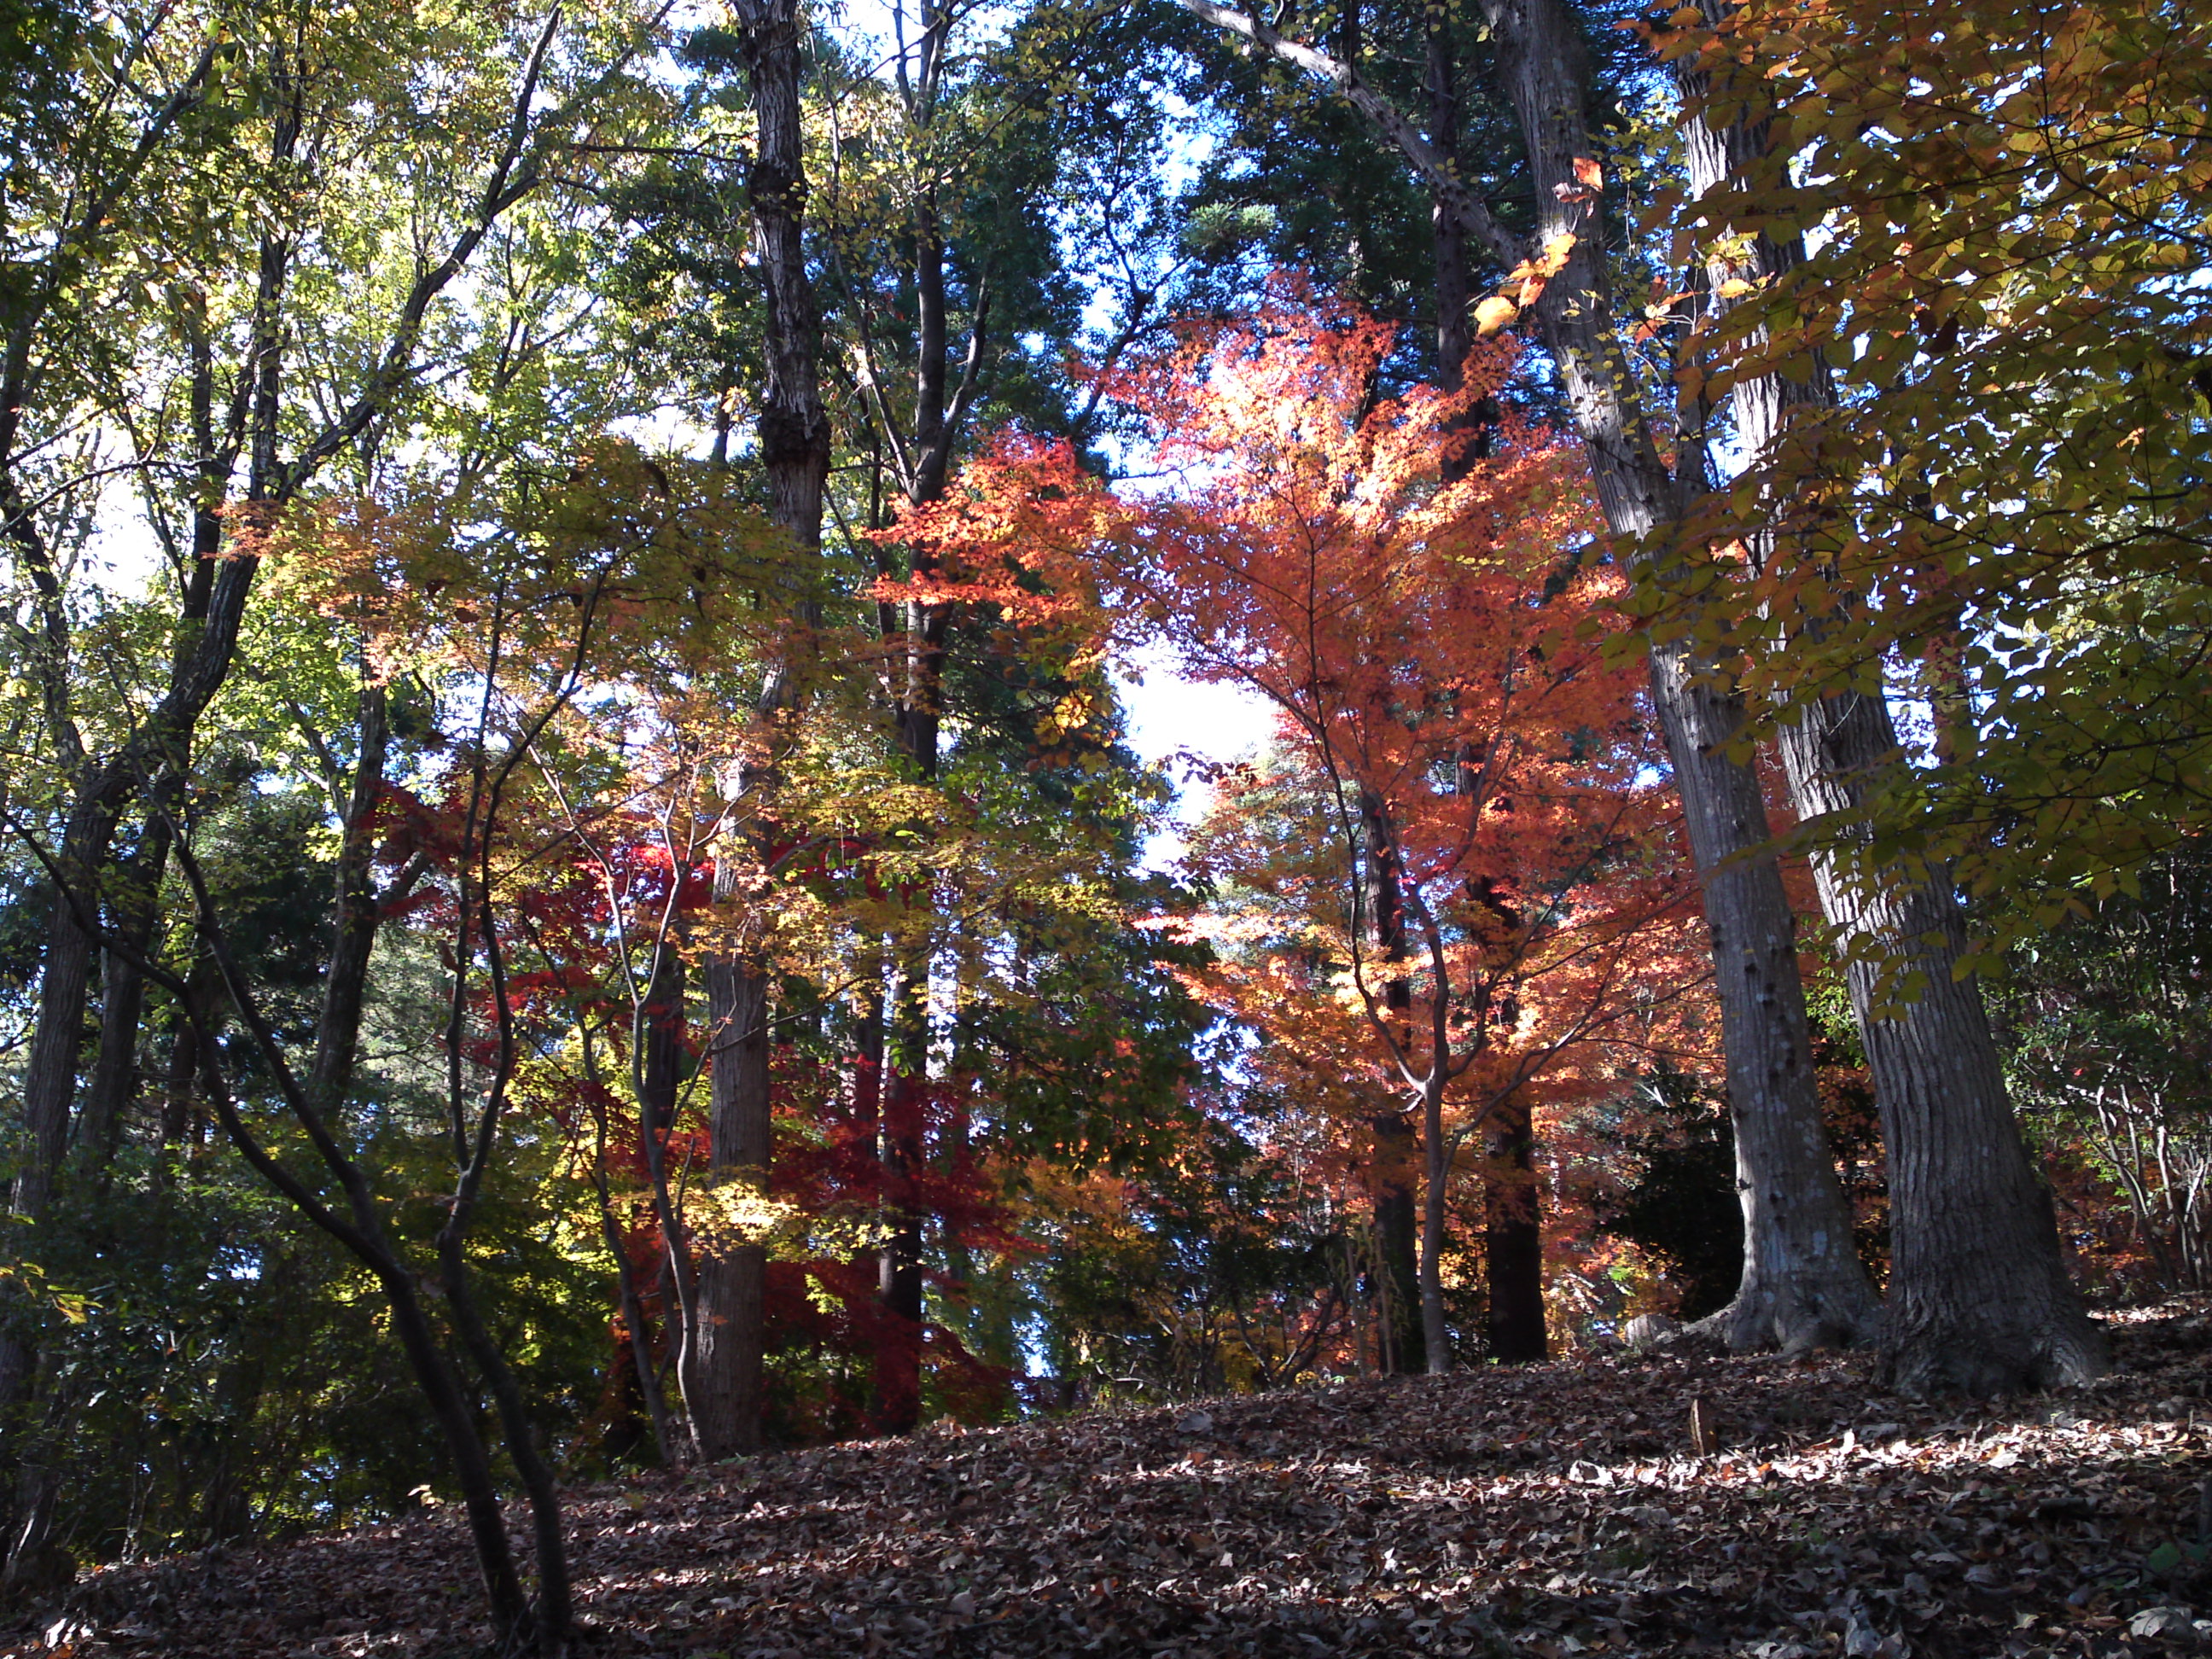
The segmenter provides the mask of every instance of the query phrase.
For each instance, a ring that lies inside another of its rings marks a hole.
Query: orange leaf
[[[1602,173],[1599,163],[1591,158],[1577,157],[1572,164],[1575,175],[1580,183],[1594,191],[1602,189]]]
[[[1520,308],[1512,301],[1499,296],[1492,296],[1478,303],[1474,313],[1480,335],[1491,336],[1514,320]]]

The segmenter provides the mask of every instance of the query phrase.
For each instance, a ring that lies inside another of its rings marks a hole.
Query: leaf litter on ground
[[[1765,1658],[2177,1654],[2212,1650],[2212,1578],[2201,1533],[2212,1418],[2212,1300],[2107,1316],[2119,1369],[2099,1384],[1996,1402],[1905,1400],[1880,1390],[1863,1357],[1723,1357],[1685,1347],[1426,1378],[1383,1379],[795,1450],[571,1492],[568,1522],[586,1651],[617,1659],[905,1659],[905,1656],[1162,1655],[1732,1655]],[[0,1654],[57,1659],[448,1659],[482,1650],[476,1576],[458,1516],[439,1515],[285,1544],[225,1548],[102,1571],[32,1618]],[[1718,1449],[1698,1455],[1691,1441],[1691,1402],[1699,1401]]]

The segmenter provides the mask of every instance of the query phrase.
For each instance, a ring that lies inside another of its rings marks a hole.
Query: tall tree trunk
[[[124,1116],[141,1086],[137,1044],[143,1016],[146,980],[139,964],[151,948],[159,917],[159,891],[167,862],[171,825],[166,805],[156,805],[133,857],[118,874],[112,908],[119,947],[105,951],[101,963],[102,988],[99,1047],[77,1128],[81,1158],[86,1164],[104,1171],[114,1156]]]
[[[1755,772],[1723,753],[1746,717],[1740,700],[1703,684],[1677,646],[1654,648],[1654,696],[1669,732],[1694,865],[1699,874],[1715,967],[1744,1233],[1744,1272],[1736,1297],[1720,1317],[1731,1347],[1741,1352],[1776,1345],[1790,1351],[1869,1342],[1880,1334],[1881,1311],[1854,1248],[1852,1219],[1820,1111],[1796,931]]]
[[[1711,938],[1731,1113],[1736,1133],[1747,1241],[1745,1279],[1725,1322],[1733,1347],[1801,1347],[1870,1341],[1881,1330],[1881,1309],[1851,1244],[1851,1221],[1820,1115],[1793,918],[1775,857],[1762,793],[1753,768],[1729,753],[1746,717],[1741,696],[1716,684],[1686,642],[1654,640],[1650,681],[1679,793]],[[1614,332],[1601,242],[1569,201],[1578,184],[1573,164],[1595,155],[1584,115],[1589,75],[1573,21],[1558,0],[1489,0],[1484,9],[1496,37],[1498,79],[1520,121],[1538,205],[1538,236],[1577,235],[1566,267],[1547,288],[1535,309],[1539,331],[1563,377],[1608,527],[1642,544],[1704,484],[1702,449],[1680,458],[1676,475],[1658,460]]]
[[[1419,1217],[1415,1189],[1421,1142],[1403,1109],[1384,1109],[1368,1118],[1373,1147],[1370,1173],[1371,1202],[1380,1291],[1378,1369],[1385,1373],[1419,1374],[1426,1370],[1419,1262]]]
[[[769,484],[770,517],[804,552],[818,550],[832,441],[819,391],[820,318],[806,265],[803,219],[806,192],[801,97],[805,25],[796,0],[735,0],[731,11],[741,32],[757,133],[748,181],[757,259],[764,293],[763,381],[757,423],[759,458]],[[714,1458],[758,1447],[765,1359],[766,1248],[749,1243],[711,1249],[697,1273],[697,1329],[686,1344],[698,1357],[690,1401],[701,1455]],[[721,959],[708,965],[708,1019],[719,1052],[711,1076],[710,1175],[767,1194],[774,1138],[765,1029],[771,986],[765,964]],[[758,702],[764,719],[785,718],[798,706],[794,663],[775,666]],[[730,901],[734,874],[726,865],[716,871],[716,900]]]
[[[1894,1385],[1916,1394],[1955,1389],[1978,1395],[2091,1379],[2106,1368],[2106,1347],[2063,1265],[2052,1204],[2021,1142],[1978,982],[1956,972],[1966,941],[1960,904],[1942,870],[1863,867],[1830,843],[1815,842],[1812,861],[1820,902],[1846,949],[1846,976],[1888,1148],[1892,1263],[1886,1358]],[[1826,694],[1780,728],[1778,744],[1800,820],[1849,823],[1901,772],[1901,747],[1884,697],[1844,689]],[[1763,82],[1730,76],[1719,86],[1696,59],[1684,59],[1679,75],[1692,115],[1684,126],[1692,187],[1700,194],[1726,186],[1757,167],[1765,151]],[[1798,481],[1771,473],[1791,420],[1834,406],[1836,390],[1826,362],[1816,350],[1802,374],[1739,377],[1732,394],[1739,440],[1773,513]],[[1710,274],[1716,295],[1731,277],[1765,283],[1802,261],[1802,243],[1759,237],[1717,258]],[[1925,988],[1904,1006],[1881,1006],[1879,967],[1865,952],[1901,949]],[[1800,556],[1770,527],[1753,551],[1762,561]],[[1717,125],[1703,118],[1708,99],[1734,106],[1736,118]],[[1725,16],[1723,0],[1705,0],[1709,21]]]
[[[657,1189],[665,1185],[661,1152],[675,1126],[688,1053],[685,963],[677,938],[663,937],[656,943],[653,967],[632,1039],[642,1050],[638,1071],[641,1139],[647,1150]],[[653,1432],[656,1453],[665,1466],[681,1460],[665,1391],[651,1358],[651,1328],[626,1241],[607,1202],[602,1146],[598,1177],[602,1184],[601,1218],[605,1243],[616,1262],[619,1309],[629,1335],[632,1364]],[[684,1334],[690,1328],[678,1298],[678,1313],[670,1325],[678,1363],[688,1363],[693,1352]],[[602,1114],[598,1127],[603,1142],[607,1125]]]
[[[1422,1263],[1429,1218],[1415,1192],[1419,1139],[1403,1109],[1378,1111],[1369,1118],[1373,1148],[1370,1181],[1382,1291],[1377,1350],[1379,1370],[1416,1375],[1431,1370],[1429,1330],[1443,1328],[1439,1275],[1435,1294],[1430,1294]],[[1389,968],[1384,989],[1385,1012],[1407,1043],[1412,1036],[1412,988],[1402,967],[1407,953],[1401,867],[1387,805],[1371,792],[1362,791],[1360,804],[1366,848],[1367,902],[1376,945]],[[1472,291],[1466,232],[1458,216],[1439,200],[1432,207],[1432,256],[1439,387],[1450,393],[1461,390],[1473,338],[1469,311]],[[1448,159],[1456,153],[1458,137],[1457,89],[1447,20],[1439,10],[1425,15],[1429,141]],[[1347,61],[1357,62],[1360,35],[1358,7],[1346,7],[1340,37]],[[1476,446],[1472,441],[1447,459],[1443,470],[1448,481],[1465,476],[1476,462]],[[1424,1180],[1432,1178],[1429,1162],[1422,1166]]]
[[[1856,958],[1846,963],[1847,981],[1869,1067],[1887,1152],[1891,1270],[1886,1362],[1893,1385],[1912,1395],[1957,1390],[1978,1395],[2087,1381],[2102,1374],[2108,1363],[2106,1346],[2064,1266],[2051,1196],[2029,1160],[2009,1100],[1978,983],[1954,971],[1966,946],[1960,907],[1940,879],[1895,871],[1846,873],[1833,855],[1815,854],[1814,873],[1826,913],[1848,944],[1905,945],[1924,988],[1904,1008],[1882,1008],[1876,963]],[[1781,746],[1801,816],[1850,812],[1897,762],[1898,739],[1880,700],[1850,694],[1825,699],[1781,734]]]
[[[927,1045],[928,1042],[927,956],[910,952],[895,969],[889,1001],[888,1068],[882,1098],[880,1146],[884,1215],[890,1236],[878,1257],[879,1296],[894,1324],[890,1340],[878,1353],[876,1371],[876,1407],[880,1428],[888,1434],[908,1433],[919,1424],[922,1403],[921,1360],[925,1327],[923,1211],[916,1185],[926,1164]]]
[[[1541,1205],[1534,1156],[1534,1140],[1532,1111],[1526,1102],[1515,1096],[1498,1107],[1485,1139],[1489,1168],[1485,1184],[1485,1226],[1487,1352],[1492,1359],[1505,1363],[1534,1363],[1549,1357],[1543,1296]]]
[[[1451,1370],[1453,1352],[1443,1297],[1441,1260],[1446,1225],[1446,1199],[1449,1166],[1443,1130],[1443,1105],[1446,1079],[1442,1044],[1421,1091],[1424,1172],[1419,1263],[1419,1287],[1425,1372],[1443,1376]]]
[[[908,1433],[920,1421],[921,1352],[926,1310],[923,1268],[924,1227],[915,1183],[925,1161],[925,1109],[930,1034],[927,998],[932,939],[926,927],[903,942],[892,971],[880,1149],[887,1241],[879,1256],[879,1293],[895,1333],[878,1357],[876,1389],[880,1425],[888,1433]],[[951,436],[947,423],[945,252],[933,189],[925,188],[918,211],[915,270],[917,308],[916,469],[908,495],[918,505],[940,498],[949,470]],[[905,605],[905,674],[896,716],[899,746],[921,781],[932,782],[939,773],[943,672],[951,617],[950,606],[916,602]],[[933,896],[925,885],[909,891],[907,903],[931,906]],[[916,576],[934,574],[932,562],[917,551],[914,560]],[[926,99],[914,106],[925,124],[929,112]]]
[[[1432,253],[1439,387],[1453,394],[1463,389],[1466,361],[1474,342],[1470,308],[1474,292],[1467,227],[1448,203],[1431,191]],[[1456,169],[1460,136],[1459,93],[1449,9],[1438,4],[1424,9],[1425,60],[1425,89],[1429,142],[1446,165]],[[1468,441],[1445,458],[1441,471],[1445,483],[1455,482],[1469,475],[1486,449],[1484,434],[1492,422],[1480,412],[1472,411],[1455,425]]]
[[[672,1468],[682,1460],[682,1452],[660,1376],[652,1357],[652,1328],[635,1265],[630,1258],[629,1242],[618,1216],[607,1157],[611,1119],[603,1098],[595,1098],[591,1104],[594,1129],[592,1180],[597,1193],[602,1241],[616,1267],[617,1310],[623,1322],[634,1385],[650,1422],[657,1459],[663,1468]],[[596,1047],[588,1026],[580,1030],[586,1079],[596,1085],[599,1080]],[[650,1146],[659,1129],[650,1107],[641,1115],[641,1137]],[[678,1333],[683,1321],[668,1322],[672,1348],[680,1358],[684,1352]],[[672,1092],[669,1102],[672,1121],[675,1102]],[[653,1069],[649,1061],[646,1069],[649,1078]]]
[[[852,1091],[854,1133],[871,1160],[876,1184],[872,1196],[880,1212],[884,1201],[884,1170],[882,1152],[883,1121],[888,1078],[884,957],[866,963],[866,990],[854,995],[855,1048]],[[881,1354],[872,1356],[867,1412],[872,1419],[880,1420],[884,1368]],[[884,1296],[882,1255],[877,1253],[878,1297]]]
[[[1403,1108],[1387,1108],[1369,1116],[1373,1153],[1370,1174],[1381,1305],[1376,1368],[1387,1373],[1419,1374],[1427,1369],[1419,1260],[1419,1224],[1416,1195],[1419,1140]],[[1412,1042],[1412,988],[1406,973],[1407,936],[1397,846],[1386,802],[1371,791],[1362,789],[1359,802],[1364,844],[1365,902],[1374,943],[1384,965],[1383,1006],[1402,1047]]]
[[[164,1082],[161,1133],[165,1157],[196,1151],[204,1140],[205,1103],[199,1086],[201,1076],[199,1047],[203,1032],[212,1034],[217,1028],[216,1013],[220,988],[204,955],[197,952],[183,991],[172,1000],[169,1064]]]
[[[877,1355],[875,1390],[879,1426],[887,1433],[905,1434],[919,1425],[921,1407],[921,1363],[925,1329],[924,1222],[916,1182],[926,1163],[926,1109],[930,1031],[928,988],[933,939],[927,926],[897,943],[887,998],[885,1061],[879,1146],[885,1240],[878,1259],[879,1295],[893,1333]],[[906,678],[896,716],[900,747],[921,781],[937,778],[941,726],[939,700],[951,608],[914,602],[907,605]],[[933,895],[921,884],[904,896],[908,909],[932,906]]]
[[[198,719],[228,673],[258,560],[250,555],[228,561],[217,577],[197,562],[187,576],[166,693],[114,753],[96,759],[86,750],[70,708],[69,630],[56,569],[30,510],[9,476],[0,481],[9,532],[32,576],[45,625],[40,667],[52,742],[70,763],[75,789],[57,857],[58,890],[49,921],[34,1032],[24,1077],[21,1117],[30,1143],[10,1195],[12,1213],[33,1223],[46,1212],[61,1170],[76,1097],[103,880],[112,858],[114,836],[129,800],[167,769],[181,774]],[[249,501],[267,501],[275,484],[274,449],[283,361],[276,313],[289,271],[291,243],[271,233],[262,239],[249,355],[239,378],[253,390],[254,459],[246,484]],[[34,1319],[21,1297],[10,1292],[0,1304],[0,1466],[17,1456],[36,1372]],[[0,398],[0,455],[10,449],[29,392],[28,337],[19,329],[9,345]],[[295,79],[274,121],[270,160],[290,161],[301,131]],[[11,1528],[11,1552],[36,1548],[44,1524],[36,1511]],[[240,451],[235,442],[222,456],[227,477]],[[281,88],[289,82],[281,53],[272,80]]]
[[[710,1236],[702,1242],[697,1285],[698,1320],[690,1348],[694,1378],[686,1391],[699,1455],[710,1462],[758,1447],[765,1346],[764,1307],[767,1249],[760,1241]],[[710,1141],[714,1182],[742,1196],[765,1196],[770,1158],[769,983],[767,975],[728,959],[710,960],[705,970],[714,1048],[710,1074]]]
[[[923,1227],[915,1182],[926,1162],[927,1058],[930,1038],[927,996],[933,929],[926,922],[900,943],[891,969],[881,1146],[888,1240],[879,1259],[879,1293],[897,1334],[878,1354],[876,1388],[881,1424],[889,1432],[905,1432],[919,1422],[921,1357],[925,1330]],[[887,404],[877,400],[877,416],[893,450],[908,456],[902,471],[905,495],[916,506],[940,500],[980,372],[988,310],[988,289],[978,283],[965,362],[956,382],[948,355],[951,337],[945,236],[935,184],[926,181],[918,195],[914,221],[916,345],[915,416],[910,444],[899,444]],[[955,612],[951,605],[912,600],[902,607],[896,645],[902,669],[894,690],[895,739],[917,780],[929,785],[938,777],[942,727],[944,670]],[[907,120],[918,137],[932,128],[952,18],[935,0],[921,0],[915,73],[902,52],[896,65]],[[918,548],[910,556],[916,579],[937,574],[934,557]],[[933,907],[934,896],[924,884],[908,889],[907,906]]]

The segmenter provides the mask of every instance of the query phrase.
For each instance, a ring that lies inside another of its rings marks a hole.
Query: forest
[[[2212,13],[2171,0],[0,0],[0,1579],[24,1653],[2113,1653],[2206,1640],[2212,1599]],[[1043,1566],[1172,1471],[1183,1508]]]

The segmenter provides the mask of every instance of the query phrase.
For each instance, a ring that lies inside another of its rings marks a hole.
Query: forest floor
[[[1634,1355],[1316,1389],[799,1450],[570,1493],[573,1560],[591,1651],[617,1659],[768,1656],[1521,1655],[1952,1656],[2177,1654],[2211,1649],[2212,1580],[2198,1546],[2199,1486],[2212,1469],[2212,1304],[2112,1316],[2118,1372],[2099,1385],[1996,1404],[1909,1401],[1875,1389],[1865,1361]],[[458,1518],[432,1518],[104,1571],[0,1648],[0,1654],[76,1659],[445,1659],[477,1650],[477,1584]],[[1693,1452],[1691,1401],[1704,1401],[1719,1450]]]

